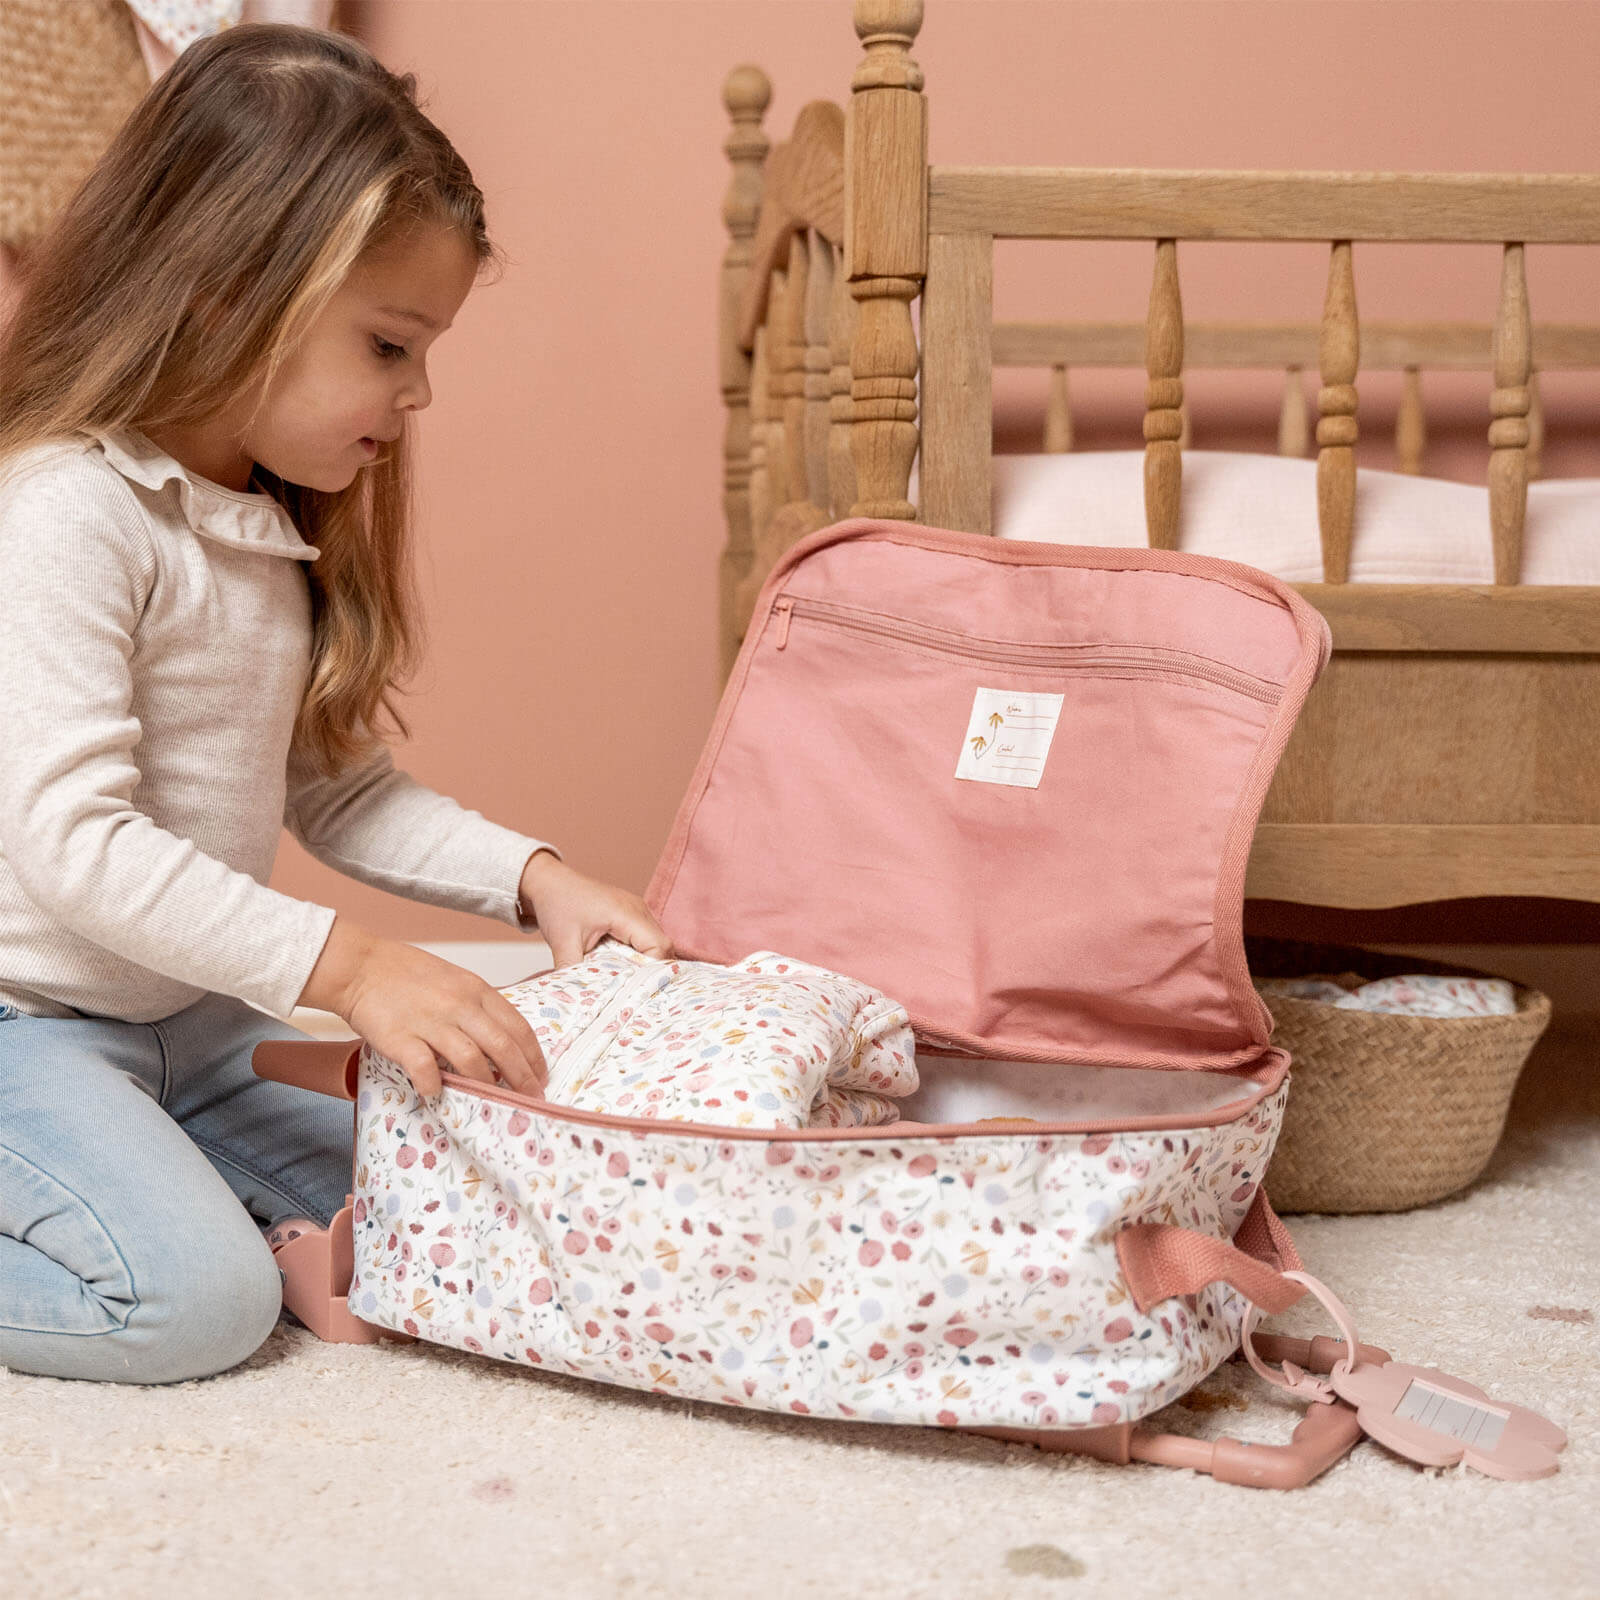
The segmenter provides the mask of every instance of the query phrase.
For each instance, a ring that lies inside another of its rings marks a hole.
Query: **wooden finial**
[[[738,337],[739,314],[749,273],[752,243],[761,205],[763,166],[770,146],[760,124],[771,97],[771,82],[759,68],[745,64],[730,71],[723,88],[723,101],[733,125],[723,147],[732,168],[722,210],[730,240],[723,259],[719,289],[719,382],[727,413],[724,440],[724,508],[728,535],[719,570],[721,667],[725,678],[730,670],[744,629],[735,598],[752,560],[751,474],[752,456],[750,401],[752,361]]]
[[[1183,323],[1175,239],[1158,240],[1146,330],[1147,408],[1142,430],[1146,441],[1144,469],[1147,535],[1150,548],[1178,550],[1181,482]]]
[[[852,79],[852,91],[859,91],[867,88],[888,87],[920,91],[924,83],[922,69],[908,54],[923,23],[923,0],[854,0],[854,27],[865,53]]]
[[[852,452],[857,494],[851,514],[908,520],[916,514],[907,497],[911,464],[917,448],[916,382],[919,362],[909,303],[921,293],[927,261],[926,103],[921,94],[924,74],[908,53],[922,23],[922,0],[855,0],[855,28],[865,51],[854,75],[846,141],[845,214],[845,270],[858,310],[851,348]]]
[[[1318,398],[1319,419],[1316,432],[1319,447],[1317,480],[1318,510],[1325,583],[1347,582],[1352,539],[1356,473],[1353,449],[1358,436],[1356,378],[1359,362],[1359,335],[1351,241],[1333,242],[1319,346],[1322,385]]]
[[[1492,420],[1488,434],[1491,451],[1488,475],[1495,584],[1514,584],[1519,582],[1528,477],[1526,453],[1530,437],[1528,414],[1530,409],[1531,329],[1522,243],[1508,243],[1504,250],[1499,307],[1492,340],[1494,388],[1490,399]]]

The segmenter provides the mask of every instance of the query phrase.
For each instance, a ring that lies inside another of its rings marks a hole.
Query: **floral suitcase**
[[[326,1337],[412,1336],[569,1374],[690,1399],[833,1419],[965,1428],[1108,1457],[1174,1460],[1243,1482],[1304,1482],[1357,1437],[1346,1407],[1313,1406],[1292,1450],[1176,1439],[1137,1427],[1236,1352],[1248,1306],[1280,1310],[1304,1291],[1281,1273],[1299,1264],[1261,1189],[1286,1097],[1288,1062],[1248,976],[1242,940],[1243,881],[1256,818],[1295,719],[1331,648],[1325,620],[1284,582],[1244,565],[1177,552],[1007,542],[900,522],[850,520],[806,537],[771,572],[646,898],[683,958],[729,964],[760,947],[871,983],[907,1008],[921,1083],[889,1124],[844,1129],[736,1127],[597,1114],[451,1076],[426,1104],[395,1065],[362,1045],[264,1044],[257,1069],[355,1100],[354,1200],[337,1224],[290,1306]],[[1276,1341],[1300,1365],[1328,1371],[1338,1342]]]

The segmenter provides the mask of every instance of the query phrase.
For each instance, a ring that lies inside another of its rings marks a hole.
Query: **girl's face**
[[[400,434],[406,412],[427,407],[432,397],[426,374],[426,353],[437,337],[449,327],[476,278],[478,263],[471,246],[443,224],[426,224],[365,253],[275,376],[258,414],[234,435],[243,454],[244,481],[257,460],[284,480],[323,491],[341,491]]]

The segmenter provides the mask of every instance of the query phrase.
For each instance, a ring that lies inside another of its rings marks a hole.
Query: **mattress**
[[[1292,583],[1324,580],[1316,512],[1316,460],[1250,453],[1189,451],[1184,454],[1179,536],[1181,550],[1244,562]],[[1349,579],[1354,582],[1488,584],[1494,581],[1488,495],[1486,487],[1383,471],[1359,469]],[[1107,546],[1146,545],[1142,450],[993,457],[994,531],[1003,538]],[[1600,585],[1600,479],[1537,480],[1529,488],[1520,582],[1526,585]]]

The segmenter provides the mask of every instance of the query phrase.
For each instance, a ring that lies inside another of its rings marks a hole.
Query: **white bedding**
[[[1316,460],[1247,453],[1189,451],[1184,454],[1180,520],[1180,549],[1242,561],[1293,582],[1319,582],[1323,577],[1316,509]],[[1350,576],[1352,581],[1489,584],[1493,579],[1487,488],[1450,481],[1359,469]],[[994,530],[1000,537],[1074,544],[1145,546],[1142,450],[994,456]],[[1539,480],[1529,486],[1521,581],[1525,585],[1600,585],[1600,479]]]

